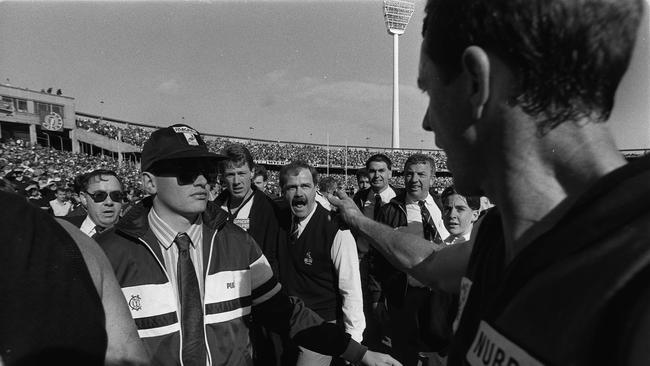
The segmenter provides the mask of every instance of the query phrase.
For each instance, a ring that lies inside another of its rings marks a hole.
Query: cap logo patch
[[[172,127],[175,132],[178,133],[182,133],[184,136],[188,144],[194,146],[199,146],[199,143],[195,135],[199,135],[197,131],[191,128],[187,127]]]

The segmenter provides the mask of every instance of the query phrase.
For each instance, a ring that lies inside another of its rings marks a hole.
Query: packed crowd
[[[384,153],[394,161],[396,167],[402,167],[407,157],[422,150],[398,150],[337,146],[332,146],[255,140],[239,138],[231,138],[216,136],[207,136],[206,141],[211,151],[219,151],[226,145],[233,142],[244,144],[258,161],[263,161],[277,165],[283,165],[292,160],[298,159],[306,161],[315,166],[330,166],[355,168],[362,167],[367,159],[372,155],[378,152]],[[137,126],[126,125],[125,127],[119,127],[113,124],[95,119],[77,117],[77,127],[106,136],[113,139],[118,139],[118,132],[122,134],[122,141],[140,147],[149,136],[153,129],[147,129]],[[443,151],[439,150],[423,151],[435,159],[437,171],[447,171],[446,158]]]

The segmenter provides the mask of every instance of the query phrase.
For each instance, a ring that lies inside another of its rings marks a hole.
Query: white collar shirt
[[[180,309],[180,301],[178,289],[177,266],[179,255],[178,247],[174,244],[174,240],[178,233],[171,228],[152,208],[148,215],[148,219],[150,227],[157,239],[164,259],[164,264],[171,283],[177,298],[178,309]],[[197,218],[190,226],[186,233],[190,237],[192,244],[189,248],[190,257],[194,266],[201,293],[202,300],[204,292],[203,247],[202,218],[199,214]]]

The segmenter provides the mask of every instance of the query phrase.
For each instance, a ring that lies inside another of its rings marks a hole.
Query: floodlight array
[[[390,34],[403,34],[410,19],[414,11],[414,1],[396,0],[384,0],[384,11],[385,23]]]

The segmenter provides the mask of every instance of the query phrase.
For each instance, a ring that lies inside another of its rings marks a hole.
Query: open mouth
[[[292,202],[292,207],[297,208],[295,209],[300,209],[304,208],[307,204],[307,200],[303,199],[294,199]]]

